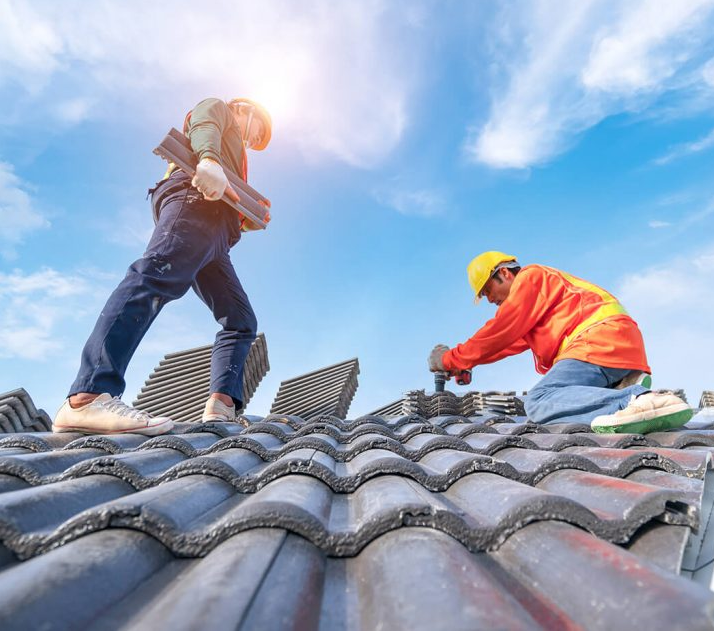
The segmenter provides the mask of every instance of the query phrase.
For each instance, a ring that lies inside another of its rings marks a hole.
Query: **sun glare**
[[[254,99],[263,105],[270,112],[274,124],[283,127],[289,124],[296,117],[299,105],[306,95],[310,81],[309,71],[310,65],[297,54],[286,60],[286,56],[273,56],[261,58],[257,66],[253,65],[251,69],[252,78],[249,97]]]

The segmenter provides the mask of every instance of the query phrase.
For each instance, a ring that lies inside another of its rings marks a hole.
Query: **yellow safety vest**
[[[565,336],[558,350],[558,355],[562,354],[568,345],[586,330],[608,318],[618,315],[628,315],[625,309],[613,295],[601,288],[593,284],[563,272],[559,272],[564,278],[574,286],[584,290],[592,292],[598,295],[602,298],[602,304],[591,316],[587,318],[573,329],[570,334]]]

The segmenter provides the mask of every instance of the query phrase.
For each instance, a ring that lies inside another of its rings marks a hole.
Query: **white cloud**
[[[704,151],[714,146],[714,129],[705,136],[696,141],[681,144],[673,148],[664,155],[654,160],[654,163],[661,166],[671,162],[679,158]]]
[[[391,207],[401,214],[425,217],[431,217],[443,214],[447,208],[447,203],[444,195],[440,192],[435,190],[423,189],[412,190],[392,188],[376,190],[373,194],[375,198],[380,204]]]
[[[17,269],[9,273],[0,273],[0,358],[12,358],[42,360],[57,355],[64,347],[65,336],[62,332],[62,327],[75,322],[88,315],[92,308],[97,309],[97,304],[88,304],[93,298],[92,287],[94,280],[78,274],[63,274],[51,268],[45,268],[30,274]]]
[[[701,16],[713,6],[711,0],[679,0],[675,2],[662,2],[658,0],[646,0],[629,3],[617,21],[596,35],[588,62],[582,73],[584,86],[618,94],[625,94],[658,88],[662,82],[672,76],[683,62],[692,56],[690,35],[699,29]]]
[[[467,155],[475,161],[499,168],[524,168],[545,162],[564,150],[583,131],[610,115],[643,107],[672,87],[702,84],[702,72],[693,73],[687,65],[700,54],[712,26],[711,13],[713,0],[690,0],[664,4],[656,0],[642,0],[619,4],[593,0],[570,3],[541,0],[528,4],[507,5],[499,18],[503,22],[494,44],[494,51],[505,48],[509,50],[508,62],[496,64],[496,76],[502,80],[495,83],[490,115],[483,125],[472,130],[465,146]],[[697,78],[684,81],[680,75],[688,72]]]
[[[10,259],[15,258],[16,254],[15,247],[21,243],[26,235],[38,229],[49,227],[49,223],[40,212],[33,207],[33,202],[22,181],[14,172],[12,165],[0,161],[0,254],[3,258]]]
[[[147,201],[145,205],[137,206],[127,206],[120,208],[118,212],[108,219],[101,219],[97,221],[97,226],[104,234],[107,241],[119,245],[133,248],[146,246],[153,232],[153,225],[152,212]]]
[[[62,48],[61,40],[54,31],[51,21],[39,19],[37,11],[25,2],[16,2],[12,0],[0,0],[0,82],[11,80],[22,82],[26,89],[33,91],[41,88],[49,76],[59,65],[58,56]]]
[[[714,87],[714,58],[708,61],[702,68],[702,77],[709,86]]]
[[[94,99],[82,98],[73,98],[59,102],[53,109],[56,117],[59,121],[70,124],[77,124],[90,117],[95,103]]]
[[[714,309],[714,293],[710,290],[714,283],[714,245],[689,257],[682,257],[626,275],[619,284],[617,295],[639,325],[643,333],[656,387],[686,388],[691,403],[696,404],[701,390],[714,388],[711,366],[711,358],[714,351],[714,331],[711,326],[711,314]]]
[[[0,272],[0,297],[27,296],[38,293],[54,298],[60,298],[82,294],[88,290],[87,280],[79,276],[65,275],[51,268],[44,268],[37,272],[26,274],[19,270],[15,270],[8,274]]]
[[[652,220],[648,222],[649,227],[654,229],[671,228],[671,232],[675,234],[680,234],[696,226],[709,218],[714,212],[714,199],[710,198],[700,206],[696,207],[691,207],[691,209],[677,217],[676,221]]]
[[[264,102],[274,115],[276,138],[298,142],[310,157],[328,153],[355,165],[368,166],[386,155],[400,139],[407,122],[407,104],[415,88],[421,66],[420,54],[409,44],[426,28],[416,7],[404,13],[402,4],[371,0],[358,3],[334,3],[327,0],[311,0],[297,4],[284,0],[265,0],[260,3],[236,3],[229,0],[217,0],[197,10],[194,1],[176,0],[168,12],[162,3],[97,1],[90,3],[78,0],[25,2],[0,0],[0,95],[4,84],[7,96],[34,85],[34,105],[43,106],[69,122],[81,120],[89,113],[96,116],[109,115],[119,107],[135,107],[143,117],[184,110],[206,96],[228,97],[249,95]]]

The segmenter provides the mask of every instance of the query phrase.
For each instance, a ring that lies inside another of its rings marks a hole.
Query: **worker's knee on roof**
[[[522,397],[524,404],[525,412],[528,419],[534,422],[538,422],[538,419],[542,416],[550,390],[547,388],[541,388],[535,387],[525,395]]]

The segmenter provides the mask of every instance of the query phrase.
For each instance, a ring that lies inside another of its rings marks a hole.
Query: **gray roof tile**
[[[168,354],[164,358],[149,376],[132,406],[157,415],[167,415],[179,422],[199,422],[209,392],[210,372],[210,361],[213,345],[204,346]],[[248,404],[260,382],[270,369],[264,333],[259,333],[251,347],[244,368],[243,387],[244,407]]]
[[[270,628],[284,626],[315,628],[462,628],[492,625],[508,628],[627,628],[632,620],[622,612],[637,611],[637,625],[673,628],[712,628],[712,594],[675,575],[689,531],[698,526],[712,439],[711,431],[602,436],[577,423],[539,426],[499,415],[382,418],[372,415],[354,422],[319,414],[313,419],[274,414],[264,418],[244,417],[245,424],[177,424],[175,433],[159,437],[28,434],[0,438],[0,627],[35,628],[51,622],[55,628]]]
[[[493,628],[526,629],[581,628],[615,630],[631,628],[633,611],[641,628],[711,629],[711,595],[705,590],[567,524],[548,521],[527,525],[512,536],[495,552],[471,553],[453,538],[427,528],[413,527],[392,531],[370,543],[357,557],[332,559],[308,541],[278,528],[258,528],[232,536],[202,559],[175,559],[154,539],[142,533],[118,529],[92,534],[20,565],[11,584],[0,574],[0,623],[4,629],[35,628],[39,620],[51,621],[55,629],[177,629],[270,628],[373,629]],[[72,573],[57,574],[57,567],[73,567]]]
[[[358,385],[359,360],[355,358],[281,382],[278,392],[271,407],[271,414],[283,414],[306,420],[313,420],[323,416],[333,416],[340,419],[346,416]]]
[[[0,394],[0,433],[7,433],[41,431],[46,431],[51,428],[51,419],[45,411],[37,408],[27,392],[23,387],[15,390]]]

